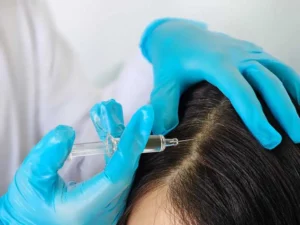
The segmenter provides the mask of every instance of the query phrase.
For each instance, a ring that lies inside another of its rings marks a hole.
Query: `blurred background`
[[[294,0],[148,0],[84,0],[47,0],[56,24],[60,32],[69,42],[80,57],[84,70],[89,77],[97,82],[105,76],[111,76],[117,73],[125,59],[132,56],[137,50],[141,34],[146,26],[155,18],[164,17],[183,17],[203,21],[208,24],[211,29],[224,32],[241,39],[248,40],[262,46],[270,53],[293,67],[300,73],[300,45],[299,41],[300,33],[300,0]]]

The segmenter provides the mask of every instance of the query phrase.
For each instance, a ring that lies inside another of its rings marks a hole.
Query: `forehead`
[[[144,196],[140,199],[134,207],[128,221],[127,225],[179,225],[181,224],[176,222],[176,215],[168,199],[167,194],[167,188],[159,188],[149,192]]]

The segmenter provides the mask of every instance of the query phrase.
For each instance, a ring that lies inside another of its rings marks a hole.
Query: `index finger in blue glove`
[[[144,149],[148,140],[152,128],[154,117],[152,106],[145,106],[138,110],[137,112],[133,117],[123,133],[117,150],[103,172],[89,180],[79,185],[68,194],[68,199],[71,200],[75,198],[83,203],[93,201],[98,203],[96,207],[103,207],[110,203],[110,201],[120,194],[131,184],[140,156]]]
[[[112,135],[114,137],[120,137],[122,134],[124,130],[124,122],[122,106],[114,100],[113,99],[108,101],[104,101],[98,104],[94,105],[90,111],[90,116],[93,122],[97,132],[100,139],[100,140],[104,140],[106,139],[108,134]]]
[[[179,122],[178,116],[178,112],[180,96],[180,89],[177,82],[173,80],[156,86],[151,93],[151,103],[153,107],[156,118],[155,119],[153,127],[153,133],[158,134],[166,134],[177,126]],[[158,77],[164,77],[161,73]]]
[[[74,130],[70,127],[66,126],[58,126],[47,134],[38,144],[34,147],[26,158],[18,171],[17,175],[21,174],[27,176],[31,183],[43,182],[55,182],[57,177],[57,171],[62,167],[70,152],[72,148],[75,138],[75,134]],[[43,187],[49,187],[52,185],[37,185]]]
[[[95,127],[100,140],[105,141],[106,141],[109,135],[110,135],[117,138],[121,136],[125,128],[124,124],[123,111],[122,106],[114,100],[113,99],[108,101],[104,101],[98,104],[94,105],[90,111],[90,116],[93,123]],[[111,157],[111,156],[107,154],[106,153],[104,157],[107,165],[107,163],[108,163]]]

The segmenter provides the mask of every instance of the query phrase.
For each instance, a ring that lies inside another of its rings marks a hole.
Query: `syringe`
[[[109,134],[105,141],[93,142],[88,143],[74,144],[71,152],[69,156],[70,160],[71,159],[75,157],[87,156],[103,154],[107,154],[108,156],[112,156],[113,154],[117,149],[118,144],[120,140],[119,138],[114,138],[110,135]],[[174,146],[178,146],[179,142],[177,138],[167,139],[162,135],[151,135],[149,138],[144,151],[142,152],[145,153],[151,153],[164,151],[166,147]]]

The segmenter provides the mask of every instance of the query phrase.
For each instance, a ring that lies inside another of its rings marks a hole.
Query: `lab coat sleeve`
[[[41,1],[35,1],[40,5],[38,9],[32,11],[37,12],[37,18],[33,21],[35,24],[37,45],[36,47],[41,73],[41,88],[40,115],[41,133],[44,134],[58,124],[72,125],[76,132],[77,137],[75,142],[82,142],[97,141],[98,138],[89,116],[89,109],[96,103],[104,100],[115,99],[123,105],[123,109],[125,122],[127,124],[134,113],[140,107],[149,103],[150,95],[153,85],[152,66],[142,55],[139,49],[136,49],[124,63],[121,71],[117,76],[114,81],[103,88],[96,88],[87,80],[86,76],[82,71],[76,55],[65,41],[57,32],[55,26],[52,22],[46,6]]]
[[[120,102],[124,108],[125,121],[128,122],[135,110],[148,102],[149,95],[152,85],[152,74],[151,67],[143,58],[140,53],[126,62],[123,70],[117,80],[116,80],[106,87],[101,89],[93,87],[87,80],[80,67],[80,63],[75,54],[70,47],[57,31],[54,23],[52,22],[50,13],[44,1],[40,0],[31,0],[21,1],[11,0],[16,3],[19,13],[24,20],[22,23],[27,24],[22,27],[23,38],[27,38],[31,41],[25,41],[28,56],[32,58],[35,74],[37,74],[38,83],[36,91],[39,99],[35,103],[37,110],[36,117],[40,138],[56,126],[62,124],[72,126],[76,132],[76,143],[95,141],[99,140],[89,116],[89,110],[95,103],[113,98]],[[80,182],[87,179],[100,172],[104,166],[104,157],[100,155],[91,157],[79,158],[66,162],[60,174],[67,182],[71,181]]]
[[[153,88],[153,73],[152,66],[142,55],[139,49],[136,49],[128,58],[125,62],[120,73],[118,77],[112,85],[104,92],[104,96],[107,98],[110,96],[115,99],[122,104],[125,124],[127,124],[131,118],[134,113],[142,106],[150,103],[150,94]]]
[[[24,15],[23,17],[27,26],[22,26],[22,33],[27,35],[33,41],[27,42],[32,46],[25,47],[32,50],[28,54],[34,59],[35,71],[38,75],[39,84],[35,93],[40,96],[36,102],[38,126],[40,137],[44,135],[50,130],[60,124],[72,126],[76,132],[76,138],[75,142],[86,142],[99,140],[92,123],[89,118],[89,109],[96,103],[103,100],[102,95],[103,90],[94,88],[86,79],[81,69],[75,54],[70,47],[58,33],[51,19],[50,13],[44,1],[34,0],[28,0],[24,1],[17,1],[17,7]],[[66,181],[74,181],[79,182],[91,177],[102,170],[104,165],[103,156],[93,157],[93,162],[89,162],[92,158],[78,158],[71,161],[67,161],[60,173]]]
[[[91,84],[89,84],[81,70],[80,65],[75,54],[65,40],[60,36],[51,20],[50,14],[44,2],[45,1],[29,0],[27,5],[29,14],[31,18],[31,26],[34,43],[33,50],[35,57],[37,68],[39,74],[40,84],[38,92],[40,96],[38,105],[41,136],[58,124],[72,125],[77,132],[77,140],[81,139],[81,129],[84,124],[83,120],[88,119],[88,112],[94,103],[101,100],[101,96],[102,90],[94,88]],[[87,118],[83,118],[84,114]]]

